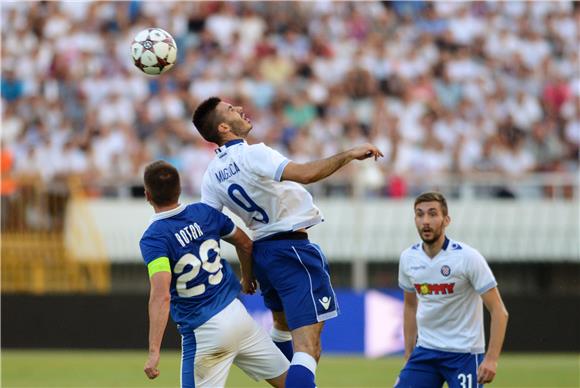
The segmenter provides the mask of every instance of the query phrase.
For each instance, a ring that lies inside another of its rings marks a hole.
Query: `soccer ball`
[[[174,66],[176,60],[177,48],[176,44],[172,36],[165,31],[159,28],[147,28],[136,35],[131,45],[131,53],[135,66],[148,75],[158,75],[165,72]]]

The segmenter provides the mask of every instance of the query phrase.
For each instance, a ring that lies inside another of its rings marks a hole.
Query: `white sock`
[[[288,331],[284,331],[277,329],[274,326],[271,330],[270,335],[273,341],[276,342],[282,342],[291,341],[292,339],[291,333]]]
[[[312,356],[307,353],[303,352],[296,352],[293,356],[291,363],[291,365],[299,365],[303,366],[308,369],[315,375],[316,373],[317,362],[316,361]]]

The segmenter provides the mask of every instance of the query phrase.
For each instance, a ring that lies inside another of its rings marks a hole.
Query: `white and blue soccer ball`
[[[177,53],[177,46],[172,36],[167,32],[159,28],[148,28],[139,32],[135,37],[131,45],[131,55],[134,62],[135,66],[148,75],[158,75],[167,71],[173,67],[176,61]]]

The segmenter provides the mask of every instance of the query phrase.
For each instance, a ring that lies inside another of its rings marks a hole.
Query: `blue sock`
[[[314,358],[308,354],[303,352],[296,352],[293,357],[290,367],[288,371],[285,383],[285,388],[316,388],[315,381],[316,362]]]
[[[275,328],[272,328],[271,333],[271,337],[276,346],[277,346],[290,362],[292,360],[294,352],[293,351],[292,338],[290,332],[279,330]]]

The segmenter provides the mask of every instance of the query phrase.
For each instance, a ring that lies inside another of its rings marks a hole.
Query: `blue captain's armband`
[[[171,274],[171,270],[168,257],[160,257],[152,261],[147,265],[148,269],[149,277],[151,278],[155,273],[162,272],[170,272]]]

